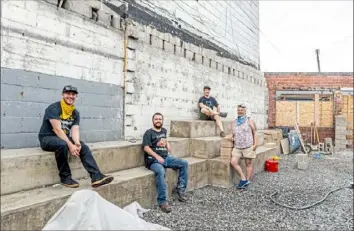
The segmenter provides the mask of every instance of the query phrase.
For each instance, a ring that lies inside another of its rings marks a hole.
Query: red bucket
[[[278,161],[271,158],[271,159],[266,160],[265,165],[265,171],[272,172],[278,172]]]

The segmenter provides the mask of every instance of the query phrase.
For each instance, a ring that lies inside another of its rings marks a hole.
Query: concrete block
[[[28,149],[21,149],[3,150],[1,157],[2,170],[1,173],[1,195],[31,189],[38,187],[59,183],[59,178],[54,153],[48,152],[44,152],[38,148],[30,148]],[[143,150],[142,152],[141,142],[137,143],[132,143],[125,141],[118,141],[114,142],[107,142],[88,144],[92,151],[94,157],[102,172],[106,173],[128,169],[138,167],[144,165]],[[189,156],[189,143],[188,139],[182,138],[168,138],[173,152],[172,155],[179,157],[184,157]],[[79,179],[86,177],[87,173],[83,167],[79,159],[71,157],[69,163],[74,178]],[[14,181],[14,177],[19,180]]]
[[[213,121],[191,120],[177,121],[173,120],[172,122],[171,120],[171,127],[170,136],[174,137],[193,138],[216,136],[215,130],[216,132],[215,124]]]
[[[191,156],[206,159],[213,158],[220,155],[220,146],[221,138],[219,137],[204,137],[202,138],[194,138],[190,139],[190,150]]]
[[[219,158],[210,159],[208,160],[208,164],[209,184],[214,186],[226,188],[232,187],[236,182],[236,174],[233,169],[230,163],[230,160],[221,158],[222,157],[217,157]]]
[[[308,162],[309,160],[309,158],[307,154],[296,154],[296,162]]]
[[[335,123],[336,125],[345,124],[346,125],[347,124],[347,120],[346,116],[338,115],[340,116],[335,116]]]
[[[222,159],[226,159],[230,161],[231,159],[232,152],[233,148],[231,147],[220,147],[220,156]]]
[[[56,6],[58,6],[59,2],[59,0],[43,0],[46,2],[52,4]]]
[[[120,16],[114,15],[112,19],[112,27],[118,29],[122,29],[121,20]]]
[[[166,41],[164,43],[164,48],[166,52],[173,53],[174,51],[174,44],[170,43]]]
[[[63,8],[68,10],[74,12],[78,13],[88,18],[92,18],[92,7],[85,2],[86,1],[70,0],[66,0],[63,5]]]
[[[111,26],[112,24],[112,15],[108,12],[107,12],[104,10],[98,10],[97,13],[98,18],[97,21],[102,23],[107,26]]]
[[[257,137],[258,139],[257,146],[262,146],[264,143],[264,133],[262,132],[257,131]]]
[[[80,188],[76,189],[65,188],[61,186],[57,187],[49,187],[21,192],[4,196],[1,197],[1,230],[41,230],[46,223],[57,210],[64,204],[71,194],[78,190],[89,188],[89,180],[80,180]],[[153,172],[143,167],[139,167],[117,172],[112,174],[115,178],[112,183],[93,190],[97,191],[102,197],[120,207],[125,206],[135,201],[144,207],[148,208],[156,204],[156,187]],[[207,161],[194,158],[186,158],[189,164],[189,185],[187,190],[191,190],[202,187],[208,184]],[[168,187],[169,195],[177,182],[177,172],[169,168],[166,173],[166,178]]]
[[[342,134],[336,134],[335,137],[336,140],[346,140],[346,133]]]
[[[308,169],[309,165],[309,162],[308,161],[304,161],[302,162],[297,162],[297,168],[300,170],[304,170]]]
[[[234,142],[229,140],[230,139],[224,138],[221,139],[220,147],[227,148],[233,148]]]
[[[136,49],[138,45],[138,40],[132,39],[128,39],[127,46],[129,49],[136,50]]]
[[[170,143],[172,151],[172,155],[176,157],[182,158],[186,157],[190,157],[190,140],[185,138],[168,137],[168,142]]]

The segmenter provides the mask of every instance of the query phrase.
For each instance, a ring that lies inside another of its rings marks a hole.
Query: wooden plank
[[[314,118],[315,126],[318,126],[319,124],[319,94],[315,94],[314,110]]]
[[[301,132],[299,128],[299,126],[296,122],[295,127],[295,129],[298,134],[301,146],[305,154],[308,154],[305,148],[303,139],[302,138]]]
[[[300,124],[299,123],[300,115],[300,105],[298,100],[296,103],[296,123]]]

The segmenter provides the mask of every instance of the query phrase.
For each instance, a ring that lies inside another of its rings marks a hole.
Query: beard
[[[154,126],[154,128],[159,129],[164,125],[161,123],[155,123]]]

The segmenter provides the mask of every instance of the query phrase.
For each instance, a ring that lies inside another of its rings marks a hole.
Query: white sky
[[[353,72],[353,1],[293,1],[272,1],[260,0],[260,42],[261,70],[264,72],[317,72],[317,65],[315,49],[320,49],[321,72]]]

